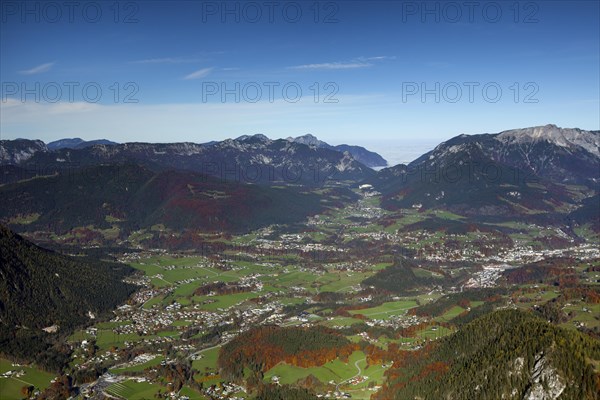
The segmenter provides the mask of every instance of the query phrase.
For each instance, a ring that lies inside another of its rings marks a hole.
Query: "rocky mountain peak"
[[[243,135],[233,140],[240,142],[256,142],[267,143],[271,142],[271,138],[270,140],[266,135],[262,134],[256,134],[252,135]]]
[[[497,140],[505,144],[526,144],[543,142],[543,141],[565,148],[582,148],[600,158],[600,134],[596,132],[582,130],[575,128],[561,128],[553,124],[549,124],[544,126],[540,126],[510,130],[499,133],[496,137]]]
[[[331,146],[325,142],[322,141],[318,139],[318,138],[311,134],[304,134],[306,135],[299,136],[295,138],[290,137],[286,140],[311,146],[320,147],[330,148]]]

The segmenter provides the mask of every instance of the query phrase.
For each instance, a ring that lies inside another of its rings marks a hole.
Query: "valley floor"
[[[111,320],[98,322],[69,336],[69,343],[73,350],[69,368],[74,373],[94,369],[102,371],[100,379],[79,386],[79,398],[145,399],[149,398],[196,399],[252,398],[252,389],[247,382],[232,382],[224,377],[217,361],[222,347],[240,334],[260,325],[295,326],[310,329],[321,326],[335,331],[360,347],[345,360],[335,359],[318,366],[302,367],[282,361],[263,373],[263,384],[304,386],[325,398],[369,399],[380,390],[393,363],[389,358],[373,356],[377,350],[417,351],[461,329],[465,321],[498,308],[514,308],[536,312],[546,303],[556,302],[557,325],[597,337],[600,332],[600,303],[592,295],[564,295],[583,288],[598,295],[600,286],[600,252],[598,236],[582,227],[579,236],[552,226],[527,225],[518,221],[488,224],[490,229],[472,229],[454,234],[426,226],[429,221],[461,222],[463,217],[447,212],[424,212],[410,208],[393,213],[381,209],[378,196],[366,194],[356,205],[312,218],[300,227],[271,227],[240,236],[203,235],[201,251],[139,250],[119,257],[139,272],[126,279],[140,288],[128,301],[116,310]],[[20,398],[21,386],[29,384],[42,391],[53,377],[31,368],[9,366],[8,361],[2,361],[0,373],[23,369],[26,374],[0,378],[0,398]],[[411,279],[396,287],[372,279],[398,263],[399,258],[411,262],[400,271]],[[568,270],[568,275],[539,275],[518,268],[546,261]],[[548,245],[558,236],[561,245]],[[162,227],[155,227],[165,235],[171,234]],[[137,239],[149,232],[138,232]]]

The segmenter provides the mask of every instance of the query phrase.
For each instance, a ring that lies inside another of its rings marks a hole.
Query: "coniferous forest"
[[[0,348],[3,354],[17,360],[34,360],[43,367],[54,371],[61,370],[70,352],[59,342],[76,329],[91,323],[90,313],[94,318],[103,318],[111,314],[112,310],[124,302],[136,287],[122,282],[123,278],[132,273],[132,269],[125,265],[66,256],[40,248],[0,225],[0,318]]]

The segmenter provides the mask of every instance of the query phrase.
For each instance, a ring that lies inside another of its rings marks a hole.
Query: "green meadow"
[[[8,371],[24,371],[24,375],[20,377],[0,378],[0,399],[4,400],[19,399],[23,398],[21,391],[22,386],[33,386],[39,390],[43,390],[49,386],[51,381],[56,375],[38,369],[33,366],[21,366],[17,367],[12,366],[12,362],[6,359],[0,358],[0,374],[3,374]]]
[[[358,314],[362,314],[371,319],[380,319],[384,320],[394,316],[403,315],[410,309],[416,307],[417,305],[416,301],[412,300],[400,300],[402,301],[388,302],[376,307],[364,309],[356,310],[351,310],[350,313],[354,315]]]

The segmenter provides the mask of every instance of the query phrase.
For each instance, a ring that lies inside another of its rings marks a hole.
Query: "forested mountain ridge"
[[[4,226],[0,225],[0,347],[3,353],[19,358],[36,359],[49,347],[52,341],[52,335],[61,335],[89,322],[92,317],[97,318],[111,311],[124,302],[134,290],[134,286],[124,283],[122,279],[132,272],[131,268],[125,265],[78,259],[62,255],[39,247],[17,235]]]
[[[443,339],[438,343],[400,359],[388,373],[388,381],[381,392],[376,395],[376,400],[393,399],[521,399],[525,400],[544,399],[570,399],[596,400],[600,389],[600,377],[597,367],[600,356],[600,343],[585,335],[573,330],[560,328],[526,312],[514,310],[501,310],[483,316],[463,326],[458,332]]]
[[[0,220],[9,223],[25,216],[36,216],[34,221],[16,226],[24,230],[46,229],[53,232],[64,233],[77,227],[94,226],[105,230],[116,224],[126,232],[159,224],[180,231],[184,229],[201,229],[207,231],[226,231],[239,232],[258,228],[274,223],[294,223],[321,212],[328,207],[336,207],[354,199],[356,195],[346,188],[329,188],[318,194],[297,187],[287,186],[278,187],[253,185],[225,181],[209,176],[188,171],[170,171],[154,172],[144,167],[133,164],[86,167],[71,173],[63,173],[0,186],[0,201],[5,205],[0,211]]]

